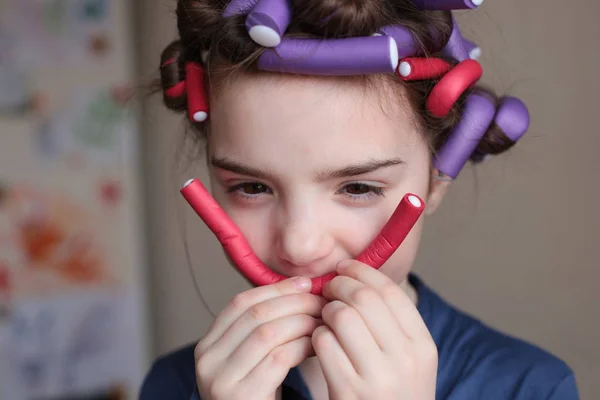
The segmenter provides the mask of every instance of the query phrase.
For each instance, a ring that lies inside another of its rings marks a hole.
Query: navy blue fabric
[[[428,287],[414,274],[409,278],[419,295],[418,309],[433,337],[438,348],[439,360],[436,394],[436,400],[531,400],[535,399],[554,400],[575,400],[579,398],[574,375],[569,366],[553,355],[531,344],[492,329],[479,321],[449,305]],[[200,400],[195,383],[193,345],[189,345],[156,360],[143,383],[140,400]],[[306,399],[313,400],[298,369],[292,369],[284,382],[284,400]]]

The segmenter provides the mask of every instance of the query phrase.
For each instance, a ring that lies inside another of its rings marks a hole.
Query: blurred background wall
[[[160,96],[130,98],[135,88],[157,77],[160,52],[176,37],[175,0],[0,0],[0,399],[64,398],[66,393],[110,400],[136,398],[136,388],[155,357],[200,339],[213,320],[201,302],[196,285],[216,315],[235,294],[248,286],[228,264],[215,238],[179,196],[179,187],[191,176],[207,178],[201,159],[190,162],[182,155],[185,121],[162,108]],[[440,211],[428,221],[415,271],[447,300],[498,329],[536,343],[567,361],[576,373],[583,399],[596,399],[600,390],[600,324],[596,225],[600,224],[597,150],[600,146],[595,117],[600,106],[599,91],[600,2],[581,0],[575,5],[553,0],[488,0],[476,11],[456,13],[464,35],[483,47],[484,81],[500,92],[522,97],[532,113],[531,130],[512,151],[475,168],[467,167],[452,187]]]
[[[51,399],[133,399],[150,361],[150,333],[147,322],[145,238],[140,161],[140,136],[135,105],[130,100],[137,73],[135,69],[137,57],[133,46],[134,28],[131,2],[108,0],[0,0],[0,400]]]

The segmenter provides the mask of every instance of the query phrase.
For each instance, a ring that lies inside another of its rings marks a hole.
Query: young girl
[[[530,118],[522,101],[511,97],[499,98],[475,85],[481,74],[476,47],[462,36],[449,10],[478,7],[482,0],[235,0],[178,0],[177,13],[180,38],[164,51],[160,65],[166,107],[187,114],[193,127],[192,133],[205,148],[214,200],[196,208],[219,237],[231,262],[257,286],[235,296],[199,342],[157,360],[148,375],[141,390],[141,399],[342,399],[578,399],[574,375],[565,363],[537,347],[494,330],[446,303],[411,272],[423,227],[423,217],[402,225],[408,198],[417,209],[423,200],[426,215],[437,210],[449,185],[467,161],[478,162],[509,149],[527,129]]]

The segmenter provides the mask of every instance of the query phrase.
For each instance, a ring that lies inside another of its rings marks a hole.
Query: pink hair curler
[[[186,63],[186,83],[188,102],[188,112],[190,120],[197,122],[204,122],[208,117],[208,105],[204,79],[204,72],[201,65],[193,62]]]
[[[409,57],[401,60],[398,66],[397,73],[402,80],[406,81],[430,79],[443,77],[452,68],[451,64],[444,60],[439,58],[422,57]]]
[[[464,92],[481,78],[483,71],[480,64],[476,60],[466,59],[458,64],[447,73],[443,77],[432,90],[429,95],[426,102],[426,107],[429,113],[438,118],[445,117],[450,111],[452,107]]]
[[[192,179],[187,181],[181,190],[182,195],[194,210],[213,232],[234,264],[241,273],[255,285],[260,286],[272,284],[288,278],[269,269],[255,254],[239,229],[198,179]],[[425,204],[417,195],[407,194],[401,201],[387,223],[379,234],[356,259],[376,269],[380,268],[402,243],[418,220],[424,210]],[[331,273],[324,276],[313,278],[312,294],[320,295],[323,285],[335,277],[335,273]]]

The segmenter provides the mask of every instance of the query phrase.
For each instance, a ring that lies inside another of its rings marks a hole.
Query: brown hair
[[[207,90],[214,90],[219,79],[213,79],[217,74],[230,73],[240,70],[256,72],[256,61],[264,49],[249,37],[245,24],[245,15],[236,15],[226,18],[221,15],[228,4],[228,0],[177,0],[177,23],[180,38],[169,45],[163,52],[161,58],[161,83],[163,92],[185,79],[185,63],[194,62],[205,64],[208,86]],[[327,38],[339,38],[370,35],[387,25],[402,25],[412,32],[423,56],[430,57],[442,57],[439,53],[449,38],[452,28],[451,12],[441,11],[425,11],[417,9],[410,0],[291,0],[293,18],[286,32],[286,37]],[[465,98],[475,90],[483,91],[498,102],[497,96],[490,90],[480,87],[470,89],[463,94],[446,117],[436,118],[427,112],[425,107],[426,99],[438,80],[403,82],[394,75],[389,74],[399,85],[403,84],[422,131],[427,134],[433,152],[439,150],[460,118]],[[515,144],[493,123],[470,158],[474,162],[481,161],[486,154],[499,154]],[[185,112],[187,108],[186,95],[174,98],[164,94],[164,103],[169,109],[179,112]],[[203,139],[209,127],[208,123],[192,123],[195,139]],[[458,60],[447,60],[455,65]],[[202,59],[202,54],[206,54],[206,60]]]

